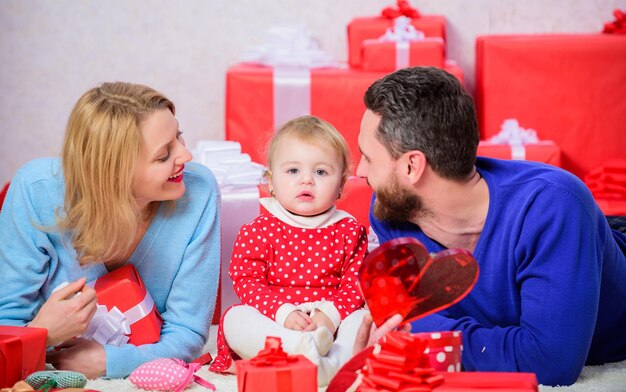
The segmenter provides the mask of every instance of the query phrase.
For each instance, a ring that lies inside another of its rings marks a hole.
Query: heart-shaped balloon
[[[421,242],[412,237],[402,237],[387,242],[376,248],[365,258],[360,270],[359,279],[364,297],[376,325],[379,326],[391,316],[400,313],[403,317],[403,324],[444,309],[456,303],[466,296],[477,281],[479,270],[478,264],[470,252],[462,249],[448,249],[440,252],[432,257]]]

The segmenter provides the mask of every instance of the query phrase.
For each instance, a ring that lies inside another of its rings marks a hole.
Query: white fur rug
[[[626,361],[616,363],[608,364],[601,366],[591,366],[585,367],[576,383],[567,387],[556,387],[540,386],[540,392],[626,392]],[[100,379],[89,381],[86,387],[92,389],[100,391],[133,392],[142,391],[126,379],[109,380]],[[237,392],[236,377],[232,375],[225,376],[216,374],[208,371],[207,366],[203,366],[196,374],[201,377],[214,384],[219,392]],[[215,357],[215,328],[211,328],[210,338],[205,349]],[[186,391],[192,392],[197,391],[206,391],[208,390],[194,383]],[[320,392],[324,391],[326,388],[320,388]]]

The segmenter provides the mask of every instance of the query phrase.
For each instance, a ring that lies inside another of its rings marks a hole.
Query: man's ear
[[[420,151],[416,150],[405,153],[404,162],[404,166],[405,174],[409,182],[413,184],[418,182],[422,177],[426,168],[427,162],[426,156]]]

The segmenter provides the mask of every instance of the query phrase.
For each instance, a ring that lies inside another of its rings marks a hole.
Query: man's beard
[[[408,190],[399,183],[395,174],[393,174],[385,185],[376,190],[376,200],[374,205],[373,212],[376,218],[382,221],[393,223],[409,222],[414,218],[426,212],[423,209],[423,204],[421,198]]]

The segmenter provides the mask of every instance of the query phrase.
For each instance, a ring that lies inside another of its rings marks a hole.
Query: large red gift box
[[[238,392],[317,392],[317,367],[310,361],[302,355],[287,355],[282,349],[279,337],[267,337],[265,348],[255,357],[248,360],[239,360],[235,362]]]
[[[545,163],[560,167],[561,165],[561,150],[553,141],[544,141],[516,146],[505,144],[497,144],[484,141],[480,141],[478,148],[477,155],[482,156],[501,159],[513,159],[533,161]]]
[[[275,94],[278,84],[285,88],[285,80],[275,78],[275,70],[269,67],[252,65],[235,65],[228,70],[226,84],[226,140],[236,141],[241,144],[242,152],[249,154],[254,162],[266,163],[266,148],[276,127],[282,125],[283,119],[274,119],[276,112],[281,110],[274,105]],[[354,162],[358,162],[360,156],[357,140],[361,119],[365,109],[363,98],[365,91],[375,81],[383,77],[385,73],[368,72],[337,68],[307,70],[304,79],[294,81],[297,88],[306,87],[302,91],[308,91],[306,98],[296,95],[291,98],[291,104],[298,100],[304,101],[308,113],[300,113],[315,115],[331,123],[346,139]],[[447,64],[445,69],[462,81],[463,76],[462,71],[458,66]]]
[[[353,19],[347,26],[349,64],[351,68],[358,68],[362,66],[362,45],[363,41],[371,39],[376,39],[385,34],[386,30],[394,25],[393,19],[381,17],[361,17]],[[426,37],[441,37],[445,42],[446,32],[446,20],[444,16],[434,15],[428,15],[411,19],[411,25],[418,30],[423,32]]]
[[[562,167],[582,178],[592,169],[611,159],[626,157],[624,138],[626,128],[626,36],[606,34],[586,35],[559,35],[484,36],[477,39],[476,50],[476,98],[481,138],[486,139],[498,132],[503,121],[509,118],[515,118],[526,127],[537,129],[539,138],[553,141],[562,149]]]
[[[0,388],[11,387],[18,381],[24,379],[33,372],[43,370],[45,366],[47,329],[41,328],[24,327],[12,326],[0,326]]]
[[[432,66],[443,68],[445,61],[445,45],[443,39],[431,38],[427,38],[423,40],[406,42],[384,42],[377,40],[367,40],[363,42],[363,71],[386,72],[392,72],[398,69],[413,66]],[[407,56],[405,64],[399,64],[398,57],[398,51],[406,51]]]
[[[104,305],[110,311],[115,307],[124,313],[130,324],[129,344],[138,345],[158,342],[160,339],[162,320],[150,295],[145,287],[138,273],[132,264],[127,264],[99,278],[94,282],[88,283],[95,288],[98,300],[98,305]]]

